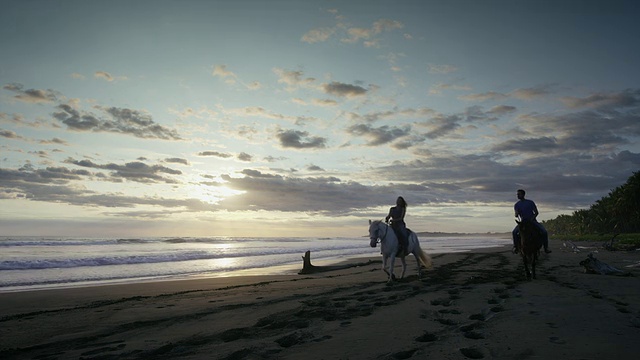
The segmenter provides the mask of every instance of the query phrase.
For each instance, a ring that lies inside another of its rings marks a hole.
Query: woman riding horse
[[[407,248],[407,232],[406,225],[404,221],[404,217],[406,213],[407,204],[403,197],[399,196],[396,201],[396,206],[390,208],[389,213],[385,218],[386,223],[391,219],[391,226],[395,233],[399,241],[399,245],[398,254],[404,254]]]

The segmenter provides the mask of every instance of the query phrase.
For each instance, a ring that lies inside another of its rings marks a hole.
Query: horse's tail
[[[431,269],[432,267],[433,266],[431,257],[427,254],[421,249],[419,249],[418,256],[419,259],[423,266],[427,269]]]
[[[421,248],[416,235],[413,233],[415,240],[416,251],[415,252],[421,264],[427,269],[431,269],[433,265],[431,257],[421,249]]]

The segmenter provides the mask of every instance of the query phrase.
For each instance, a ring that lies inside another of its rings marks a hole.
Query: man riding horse
[[[537,227],[542,236],[542,242],[545,253],[552,253],[548,248],[548,233],[544,227],[538,222],[536,218],[539,213],[536,204],[531,200],[525,198],[525,190],[519,189],[517,192],[517,197],[519,201],[515,203],[514,207],[515,213],[515,218],[519,217],[521,221],[529,221]],[[515,255],[520,252],[520,238],[519,229],[517,225],[512,231],[513,243],[514,246],[513,251]]]

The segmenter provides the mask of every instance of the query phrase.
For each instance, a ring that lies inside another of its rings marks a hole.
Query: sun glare
[[[226,187],[222,186],[213,187],[203,186],[194,186],[190,191],[190,195],[194,198],[196,198],[208,203],[215,204],[222,200],[227,198],[233,196],[245,193],[245,191],[241,191],[230,189]]]

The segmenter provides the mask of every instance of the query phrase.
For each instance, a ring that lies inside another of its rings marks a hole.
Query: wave
[[[193,243],[200,244],[216,244],[253,242],[270,243],[278,242],[281,243],[288,243],[307,242],[311,239],[303,238],[231,238],[227,237],[203,238],[183,237],[161,238],[120,238],[116,239],[108,238],[32,238],[34,237],[22,238],[0,237],[0,247],[46,246],[44,247],[67,246],[95,246],[121,244],[151,244],[156,243],[179,244]],[[335,240],[330,238],[325,238],[321,239],[314,239],[319,241],[330,240]]]
[[[94,267],[116,265],[123,265],[146,264],[170,263],[199,260],[212,260],[230,258],[239,258],[244,257],[249,258],[266,256],[299,254],[301,250],[296,248],[285,249],[281,248],[262,248],[255,247],[251,248],[242,248],[238,249],[234,252],[230,252],[225,250],[205,250],[174,252],[166,252],[155,254],[104,255],[78,258],[41,259],[33,260],[28,259],[12,260],[6,260],[0,261],[0,271],[5,270],[27,270],[61,268]],[[363,248],[350,246],[344,246],[342,247],[335,247],[313,250],[317,252],[335,252],[349,254],[361,252]]]

